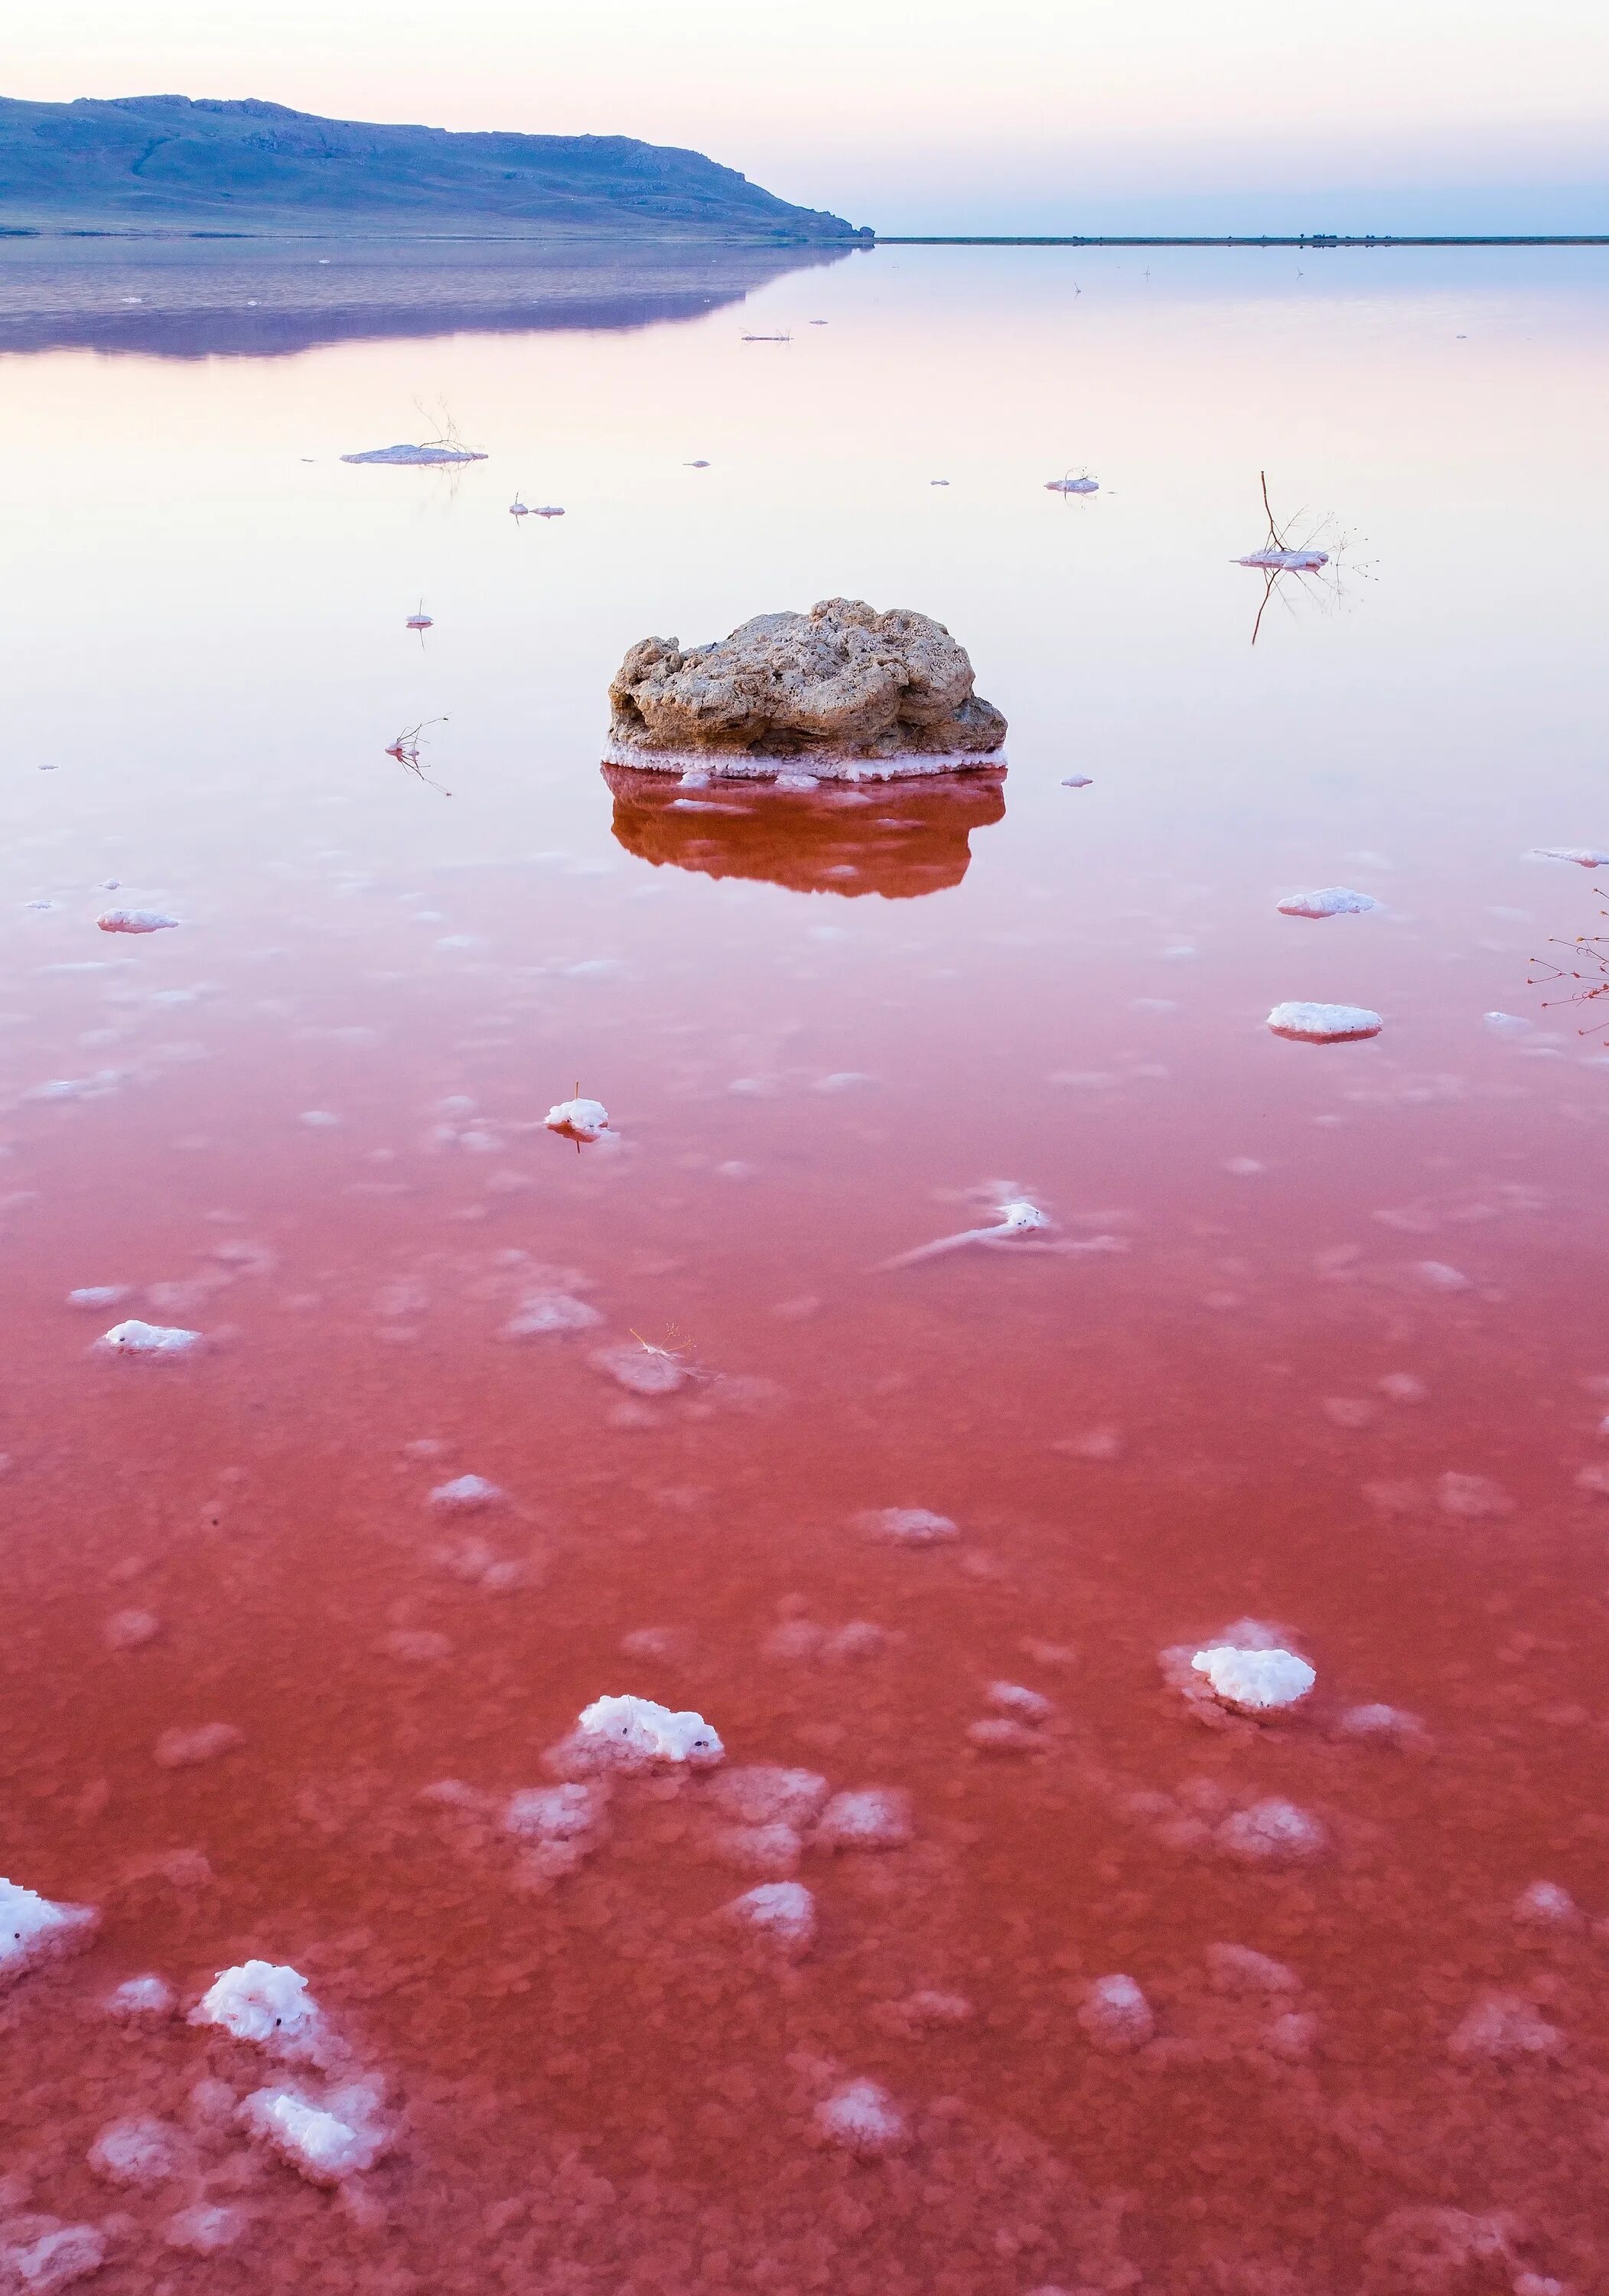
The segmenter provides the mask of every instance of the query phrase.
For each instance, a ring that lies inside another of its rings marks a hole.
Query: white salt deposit
[[[1423,1742],[1427,1737],[1423,1722],[1415,1715],[1384,1703],[1365,1703],[1348,1710],[1340,1718],[1335,1727],[1347,1738],[1402,1747]]]
[[[111,1651],[128,1652],[143,1646],[157,1637],[160,1631],[160,1622],[153,1613],[130,1609],[110,1614],[102,1626],[102,1637],[105,1647]]]
[[[1373,898],[1343,887],[1328,887],[1311,891],[1289,895],[1278,903],[1278,910],[1283,914],[1317,919],[1363,913],[1372,910],[1376,905]]]
[[[0,1877],[0,1988],[44,1962],[85,1945],[99,1922],[98,1913],[89,1906],[49,1900],[37,1892]]]
[[[1204,1677],[1214,1693],[1225,1703],[1249,1713],[1269,1711],[1294,1705],[1310,1693],[1316,1679],[1315,1670],[1304,1660],[1284,1649],[1241,1649],[1228,1645],[1215,1645],[1197,1652],[1190,1661],[1193,1670]]]
[[[631,1392],[646,1397],[661,1397],[674,1393],[684,1385],[689,1374],[672,1351],[646,1345],[639,1341],[627,1341],[598,1350],[590,1357],[594,1367]]]
[[[832,1850],[885,1850],[905,1845],[913,1834],[911,1796],[898,1789],[866,1788],[838,1792],[827,1803],[814,1833],[816,1844]]]
[[[100,2131],[87,2154],[88,2165],[95,2175],[111,2185],[131,2188],[151,2188],[173,2177],[183,2163],[183,2138],[173,2126],[155,2119],[135,2117],[110,2123]]]
[[[1294,1971],[1274,1958],[1237,1943],[1219,1943],[1207,1947],[1205,1957],[1213,1990],[1236,1995],[1286,1996],[1301,1991],[1301,1981]]]
[[[0,2246],[0,2267],[9,2267],[9,2278],[20,2296],[56,2296],[56,2292],[99,2272],[107,2259],[107,2242],[101,2232],[89,2225],[72,2225],[45,2231],[29,2242]]]
[[[711,1799],[725,1814],[745,1825],[759,1827],[775,1823],[792,1828],[807,1824],[817,1816],[827,1798],[829,1789],[826,1779],[808,1770],[772,1765],[749,1765],[725,1769],[713,1785]]]
[[[902,2148],[907,2141],[906,2122],[885,2088],[873,2080],[857,2079],[845,2084],[818,2105],[813,2117],[817,2130],[828,2142],[863,2158],[878,2158]]]
[[[323,2104],[289,2086],[254,2092],[241,2104],[239,2119],[311,2182],[333,2185],[372,2167],[386,2149],[389,2139],[377,2119],[378,2099],[372,2088],[361,2083],[333,2093]]]
[[[1585,1918],[1572,1896],[1560,1885],[1548,1882],[1535,1882],[1522,1891],[1512,1907],[1513,1919],[1521,1925],[1540,1928],[1573,1928],[1581,1926]]]
[[[1014,1197],[1001,1201],[997,1207],[999,1217],[995,1223],[942,1238],[878,1264],[878,1272],[894,1271],[974,1244],[991,1247],[1014,1243],[1035,1232],[1051,1228],[1055,1224],[1048,1214],[1026,1198]]]
[[[1069,788],[1082,788],[1092,785],[1091,777],[1077,775],[1061,778],[1061,785]]]
[[[1150,2039],[1155,2032],[1155,2016],[1138,1981],[1125,1974],[1113,1974],[1098,1979],[1090,1987],[1076,2018],[1094,2046],[1111,2054],[1139,2048]]]
[[[695,1711],[672,1711],[653,1702],[632,1696],[605,1695],[584,1710],[577,1721],[576,1737],[582,1745],[593,1745],[625,1767],[652,1761],[708,1767],[723,1760],[724,1750],[717,1733]]]
[[[568,1333],[597,1327],[604,1321],[600,1312],[589,1303],[561,1291],[543,1291],[527,1295],[503,1330],[503,1337],[514,1340]]]
[[[1326,1831],[1318,1820],[1284,1799],[1272,1796],[1228,1817],[1217,1828],[1215,1840],[1227,1853],[1247,1863],[1273,1864],[1299,1862],[1318,1856],[1328,1844]]]
[[[960,1536],[959,1528],[952,1520],[924,1508],[888,1508],[867,1511],[855,1519],[857,1526],[873,1537],[898,1545],[925,1546],[951,1542]]]
[[[1557,858],[1589,869],[1609,865],[1609,852],[1595,849],[1565,848],[1562,849],[1535,849],[1531,857]]]
[[[412,466],[430,466],[467,463],[487,459],[487,455],[452,444],[437,442],[423,444],[397,443],[388,447],[343,455],[339,459],[346,463]]]
[[[572,1841],[598,1828],[607,1816],[608,1796],[600,1785],[572,1783],[548,1788],[522,1789],[511,1795],[504,1808],[502,1823],[503,1832],[519,1839],[547,1842]]]
[[[594,1141],[609,1125],[608,1114],[602,1103],[593,1099],[578,1096],[551,1107],[543,1121],[547,1128],[580,1141]]]
[[[102,931],[132,934],[144,934],[178,928],[180,921],[156,911],[138,909],[113,908],[101,914],[96,922]]]
[[[167,1769],[194,1767],[217,1759],[237,1749],[242,1743],[242,1733],[233,1725],[219,1722],[191,1727],[174,1727],[161,1734],[154,1744],[153,1758],[158,1767]]]
[[[67,1305],[78,1308],[98,1310],[114,1306],[128,1295],[133,1287],[126,1284],[82,1287],[67,1294]]]
[[[803,1839],[795,1828],[780,1821],[757,1824],[739,1824],[719,1829],[712,1838],[713,1852],[723,1863],[745,1872],[779,1879],[796,1872],[804,1851]]]
[[[724,1907],[723,1918],[755,1932],[788,1951],[801,1954],[813,1944],[816,1931],[815,1901],[810,1889],[794,1881],[772,1881],[757,1885]]]
[[[428,1504],[437,1511],[464,1513],[483,1510],[501,1504],[506,1496],[500,1488],[479,1475],[470,1473],[456,1478],[432,1489],[428,1497]]]
[[[1450,2038],[1449,2053],[1459,2059],[1487,2058],[1499,2061],[1555,2056],[1564,2050],[1564,2035],[1545,2020],[1530,2002],[1518,1996],[1491,1994],[1471,2007]]]
[[[1339,1042],[1374,1037],[1382,1031],[1383,1017],[1366,1007],[1289,1001],[1275,1005],[1269,1014],[1266,1025],[1271,1031],[1290,1039],[1312,1042]]]
[[[1239,565],[1273,571],[1316,572],[1328,562],[1328,553],[1314,549],[1286,549],[1269,546],[1247,554],[1233,562]]]
[[[1002,1681],[997,1681],[990,1685],[986,1695],[989,1704],[1003,1714],[1030,1724],[1038,1724],[1049,1719],[1055,1710],[1051,1701],[1041,1694],[1022,1685]]]
[[[263,2046],[282,2055],[308,2055],[316,2050],[323,2027],[321,2013],[308,1993],[306,1980],[293,1967],[254,1959],[224,1971],[190,2013],[191,2023],[216,2025],[237,2038]]]
[[[139,1319],[129,1319],[108,1331],[94,1343],[97,1350],[118,1355],[139,1356],[157,1359],[171,1359],[193,1352],[203,1345],[202,1333],[188,1329],[154,1325]]]
[[[248,2227],[249,2219],[244,2209],[225,2204],[200,2202],[178,2211],[168,2221],[163,2236],[168,2245],[199,2256],[208,2256],[233,2243]]]
[[[1066,495],[1090,495],[1099,490],[1099,481],[1086,475],[1075,478],[1065,477],[1045,482],[1045,490],[1055,491]]]
[[[177,2003],[174,1989],[160,1976],[147,1974],[124,1980],[109,1996],[105,2005],[110,2014],[125,2020],[148,2019],[158,2020],[170,2016]]]

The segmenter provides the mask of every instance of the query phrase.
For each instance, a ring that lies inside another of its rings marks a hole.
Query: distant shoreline
[[[917,235],[875,234],[871,244],[882,246],[915,246],[1202,248],[1225,247],[1329,249],[1334,248],[1592,246],[1609,245],[1609,233],[1599,234],[1475,234],[1456,235],[1399,234],[1215,235]]]

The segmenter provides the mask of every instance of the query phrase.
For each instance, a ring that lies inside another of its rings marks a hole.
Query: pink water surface
[[[224,358],[56,348],[0,357],[10,434],[2,581],[8,740],[0,807],[0,1249],[4,1249],[0,1873],[102,1914],[92,1945],[0,1992],[0,2253],[59,2222],[100,2228],[106,2292],[281,2288],[533,2296],[988,2296],[1153,2288],[1172,2296],[1590,2296],[1609,2288],[1609,1343],[1603,1335],[1605,1040],[1537,961],[1603,924],[1597,874],[1530,851],[1609,841],[1596,539],[1605,520],[1603,257],[881,251],[657,326],[408,336]],[[627,645],[837,594],[938,614],[1012,723],[1002,792],[716,793],[738,812],[693,815],[600,767],[607,680]],[[706,1716],[736,1766],[775,1762],[911,1797],[905,1846],[799,1855],[820,1931],[799,1960],[744,1942],[715,1915],[762,1877],[707,1773],[622,1784],[602,1839],[568,1877],[523,1866],[497,1815],[594,1697],[627,1691]],[[265,2153],[232,2117],[274,2063],[183,2021],[218,1970],[256,1956],[302,1971],[357,2069],[386,2079],[389,2153],[333,2194]],[[1278,1630],[1319,1675],[1294,1715],[1261,1725],[1188,1699],[1159,1661],[1249,1618]],[[1335,572],[1260,604],[1261,472],[1294,525],[1327,531]],[[105,2124],[137,2114],[176,2124],[174,2176],[118,2189],[86,2159]],[[885,1269],[1021,1192],[1069,1250],[976,1248]],[[877,2158],[831,2143],[817,2108],[854,2079],[882,2086],[903,2131]],[[1286,998],[1371,1006],[1381,1035],[1326,1048],[1277,1039],[1263,1017]],[[453,475],[339,462],[450,419],[490,458]],[[90,1342],[126,1315],[205,1334],[191,1361],[107,1360]],[[1308,1815],[1311,1855],[1248,1859],[1240,1813],[1276,1798]],[[1088,1988],[1117,1973],[1144,1988],[1151,2038],[1107,2049]],[[530,1295],[558,1289],[599,1311],[571,1336],[503,1336]],[[541,1124],[577,1087],[609,1108],[612,1137],[581,1151]],[[200,2258],[168,2232],[199,2201],[243,2210],[233,2244]],[[1319,923],[1278,914],[1286,893],[1342,883],[1379,906]],[[174,2017],[119,2022],[106,1995],[148,1971],[176,1988]],[[919,1549],[876,1537],[864,1515],[935,1509],[959,1536]],[[1287,1990],[1237,1988],[1223,1943],[1286,1964]],[[642,1396],[594,1357],[681,1368],[674,1393]],[[164,909],[176,931],[102,934],[110,906]],[[1000,1731],[1001,1681],[1050,1700],[1050,1717]],[[429,1494],[469,1473],[502,1496],[460,1517]],[[1570,1893],[1564,1919],[1515,1918],[1537,1882]],[[384,754],[420,724],[427,783]],[[1102,491],[1066,501],[1044,481],[1088,467]]]

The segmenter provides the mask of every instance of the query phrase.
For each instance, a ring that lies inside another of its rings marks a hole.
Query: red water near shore
[[[494,480],[295,467],[259,366],[8,362],[30,436],[75,401],[92,467],[12,602],[23,745],[7,793],[1,1873],[102,1916],[92,1943],[0,1992],[0,2251],[88,2225],[104,2243],[98,2287],[991,2296],[1145,2287],[1214,2296],[1587,2296],[1609,2285],[1609,1913],[1600,1042],[1526,980],[1553,936],[1597,930],[1594,876],[1525,851],[1603,837],[1584,605],[1536,603],[1557,539],[1485,459],[1477,520],[1469,447],[1522,369],[1549,406],[1548,468],[1600,486],[1574,285],[1412,276],[1395,303],[1335,283],[1303,308],[1308,388],[1360,427],[1345,449],[1288,411],[1274,443],[1326,503],[1366,489],[1376,585],[1246,643],[1246,495],[1216,473],[1288,308],[1221,275],[1083,282],[1076,336],[1050,274],[1018,275],[997,324],[1085,363],[1080,438],[1026,366],[1002,420],[1033,442],[1020,473],[968,453],[972,311],[951,278],[885,275],[882,258],[755,302],[781,321],[823,297],[835,325],[759,381],[728,317],[645,336],[342,348],[285,367],[308,453],[360,446],[431,360],[496,450]],[[597,773],[599,695],[626,642],[855,586],[943,613],[1013,724],[1009,779],[952,816],[879,791],[857,824],[753,792],[690,835]],[[296,2071],[184,2018],[218,1971],[252,1956],[302,1972],[355,2071],[385,2081],[386,2157],[334,2193],[300,2178],[241,2126],[239,2101]],[[619,1692],[700,1712],[725,1742],[724,1770],[625,1778],[570,1873],[522,1853],[502,1816],[592,1699]],[[735,1931],[721,1909],[796,1856],[734,1832],[722,1776],[769,1763],[909,1796],[910,1841],[881,1850],[797,1849],[818,1933],[796,1958]],[[1312,1662],[1312,1696],[1263,1724],[1186,1698],[1161,1660],[1252,1620]],[[833,406],[936,372],[941,404],[904,450],[844,449]],[[975,1247],[894,1270],[885,1262],[993,1218],[1012,1192],[1045,1208],[1062,1250]],[[1311,996],[1379,1010],[1378,1038],[1315,1048],[1268,1034],[1270,1004]],[[1473,364],[1402,432],[1368,398],[1424,376],[1457,301]],[[1197,356],[1148,466],[1126,422],[1162,335]],[[118,2186],[87,2158],[109,2122],[168,2122],[170,2174]],[[125,1316],[201,1332],[193,1359],[106,1359],[90,1342]],[[821,2106],[857,2080],[884,2092],[887,2146],[845,2147]],[[435,716],[442,799],[384,759],[396,726]],[[541,1122],[577,1085],[608,1105],[612,1139],[579,1152]],[[110,659],[75,682],[54,607],[78,583]],[[1064,505],[1041,487],[1095,432],[1112,499]],[[118,454],[164,395],[195,475]],[[598,1311],[589,1329],[510,1339],[522,1302],[555,1290]],[[1285,892],[1344,882],[1381,906],[1319,923],[1278,915]],[[641,1395],[596,1358],[648,1343],[683,1374],[674,1393]],[[529,553],[495,495],[506,478],[569,510]],[[1143,1989],[1151,2024],[1107,2037],[1089,1988],[1122,1974]],[[931,1508],[957,1536],[922,1548],[878,1538],[865,1515]],[[119,2020],[106,1997],[147,1972],[174,1988],[172,2015]],[[627,396],[676,408],[674,468],[617,483],[662,444]],[[94,931],[111,899],[182,919],[137,942]],[[193,2249],[197,2206],[240,2210],[212,2255]],[[429,1494],[468,1474],[498,1496],[460,1514]],[[400,652],[420,587],[437,619],[424,655]],[[1270,1801],[1308,1821],[1265,1857]],[[1470,572],[1476,523],[1512,554]]]

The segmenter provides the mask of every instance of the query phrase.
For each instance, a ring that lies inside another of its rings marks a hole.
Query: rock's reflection
[[[960,884],[970,865],[969,833],[1004,817],[1004,771],[977,771],[867,786],[825,785],[812,791],[779,790],[768,783],[714,781],[706,788],[689,790],[674,776],[607,764],[601,770],[615,797],[613,834],[627,851],[657,867],[665,864],[707,875],[767,881],[797,891],[914,898]]]

